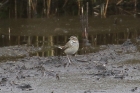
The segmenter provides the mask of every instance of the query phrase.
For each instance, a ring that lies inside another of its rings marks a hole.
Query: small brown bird
[[[68,39],[71,39],[64,45],[66,46],[60,46],[57,48],[64,49],[64,53],[68,56],[67,57],[70,65],[71,63],[69,56],[70,55],[74,54],[78,51],[79,47],[79,42],[76,36],[72,36]]]

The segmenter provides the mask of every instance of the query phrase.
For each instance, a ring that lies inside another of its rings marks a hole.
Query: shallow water
[[[81,49],[84,47],[83,44],[82,27],[81,29],[80,17],[58,17],[60,18],[53,17],[55,18],[45,19],[16,19],[18,20],[13,19],[5,20],[1,20],[0,27],[0,47],[10,46],[19,45],[23,45],[27,44],[28,46],[41,47],[42,47],[42,50],[36,53],[34,53],[34,55],[45,56],[54,56],[63,55],[63,52],[55,47],[55,46],[59,45],[63,45],[67,42],[69,37],[72,35],[76,35],[78,38],[80,42],[80,48],[78,52],[78,54],[83,54],[86,52]],[[99,49],[98,48],[99,45],[116,44],[121,44],[127,39],[132,39],[134,43],[137,41],[133,40],[138,37],[140,33],[139,31],[140,29],[139,25],[140,21],[140,19],[139,18],[135,18],[132,16],[121,15],[119,16],[111,16],[105,19],[104,19],[97,17],[89,17],[89,26],[88,30],[89,38],[89,42],[91,45],[88,51],[88,53],[90,52],[94,52]]]

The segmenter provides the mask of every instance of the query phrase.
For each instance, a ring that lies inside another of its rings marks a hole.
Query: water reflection
[[[42,50],[36,53],[35,53],[31,55],[42,56],[54,56],[63,55],[63,54],[62,50],[59,49],[54,46],[63,45],[69,40],[70,35],[66,35],[48,36],[36,36],[14,35],[10,35],[10,37],[9,39],[9,35],[5,35],[1,34],[0,42],[0,47],[11,46],[18,45],[22,45],[27,44],[28,46],[41,47],[42,47]],[[84,47],[82,37],[81,35],[77,35],[78,39],[79,37],[80,47],[80,51],[79,49],[78,54],[82,54],[87,53],[94,52],[99,45],[114,44],[121,44],[127,39],[132,39],[134,43],[136,38],[140,33],[139,31],[122,31],[124,32],[105,33],[95,34],[97,33],[91,34],[89,34],[89,42],[91,43],[91,47],[85,46]]]
[[[78,54],[82,54],[94,52],[97,50],[99,45],[114,44],[121,44],[127,39],[136,39],[140,34],[139,29],[139,19],[134,18],[131,16],[115,16],[108,18],[104,19],[98,18],[99,17],[93,18],[89,17],[89,32],[88,39],[91,46],[84,46],[83,42],[84,42],[82,35],[81,27],[80,22],[80,18],[78,17],[64,17],[60,18],[40,19],[25,19],[11,20],[13,19],[7,20],[1,20],[0,25],[0,47],[10,46],[19,45],[23,45],[27,44],[29,46],[40,47],[43,49],[42,50],[36,53],[32,54],[33,55],[46,56],[50,56],[63,55],[63,51],[55,47],[58,45],[63,45],[67,42],[69,37],[73,35],[77,36],[80,42],[80,48],[78,52]]]

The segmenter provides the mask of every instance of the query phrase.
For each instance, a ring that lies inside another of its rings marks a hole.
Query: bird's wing
[[[72,46],[70,41],[68,42],[67,42],[63,48],[64,49],[66,49]]]
[[[56,46],[61,49],[66,49],[70,47],[71,47],[71,43],[69,42],[68,42],[63,46]]]

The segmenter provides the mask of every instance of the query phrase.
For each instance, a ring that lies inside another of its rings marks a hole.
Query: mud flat
[[[121,45],[108,45],[100,46],[100,48],[104,48],[105,49],[98,52],[84,55],[77,55],[73,57],[72,58],[72,63],[69,67],[65,67],[65,63],[67,63],[67,58],[64,56],[59,57],[55,56],[51,57],[45,57],[31,56],[33,57],[28,56],[23,58],[18,59],[15,61],[1,61],[0,66],[0,93],[134,93],[140,93],[140,52],[138,51],[136,46],[132,44],[125,44],[125,43]],[[27,53],[22,53],[25,54]]]

